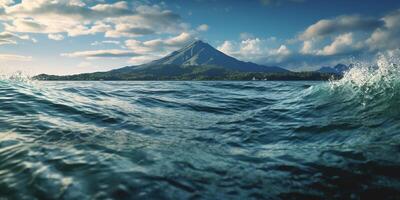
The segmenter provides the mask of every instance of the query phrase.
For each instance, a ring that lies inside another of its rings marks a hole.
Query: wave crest
[[[392,118],[400,113],[400,109],[399,105],[400,99],[400,50],[390,51],[384,53],[380,53],[373,62],[362,62],[354,63],[354,67],[345,73],[342,79],[338,80],[332,80],[328,83],[315,86],[305,91],[304,96],[304,100],[309,101],[318,109],[322,109],[328,112],[336,112],[343,113],[340,115],[355,116],[365,118],[378,117],[383,115]]]
[[[376,60],[372,64],[356,63],[355,66],[345,73],[342,79],[336,81],[332,81],[329,83],[331,90],[343,90],[348,93],[349,92],[357,98],[361,99],[363,104],[378,102],[378,100],[389,102],[389,101],[400,98],[400,79],[399,81],[400,73],[400,58],[399,60],[400,50],[390,51],[378,55]]]
[[[13,73],[8,73],[0,74],[0,80],[7,80],[16,81],[25,82],[29,82],[33,80],[31,76],[24,73],[20,71],[17,71]]]
[[[18,72],[10,73],[0,74],[0,83],[4,85],[5,84],[10,86],[11,87],[17,87],[27,85],[32,85],[36,82],[31,76],[20,71],[16,71]]]
[[[400,61],[399,57],[400,53],[400,49],[395,51],[388,51],[388,52],[379,54],[375,62],[371,64],[360,63],[356,63],[355,66],[345,73],[342,79],[335,81],[330,82],[331,89],[350,89],[357,93],[365,95],[365,97],[372,97],[377,94],[383,94],[393,96],[398,93],[400,72]]]

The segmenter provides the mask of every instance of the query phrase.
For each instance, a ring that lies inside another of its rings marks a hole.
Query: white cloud
[[[147,35],[154,34],[155,32],[153,29],[145,27],[137,27],[131,24],[123,23],[125,24],[118,24],[116,25],[114,30],[112,30],[106,31],[105,36],[108,37],[112,38],[127,37],[135,37],[143,35]]]
[[[376,51],[383,50],[389,50],[399,48],[398,44],[400,43],[400,9],[381,18],[375,18],[356,15],[341,16],[331,19],[323,19],[310,26],[302,33],[298,36],[297,41],[302,42],[302,46],[299,51],[300,54],[318,56],[333,56],[351,54],[355,52],[374,54]]]
[[[327,45],[323,46],[320,47],[319,43],[321,43],[321,39],[317,40],[308,40],[304,41],[301,50],[300,48],[300,53],[306,55],[325,56],[329,56],[341,54],[349,53],[353,51],[362,47],[361,43],[356,44],[354,40],[354,34],[352,33],[346,33],[337,36],[333,38],[331,43]]]
[[[278,49],[270,51],[270,54],[273,55],[279,56],[282,57],[288,56],[292,53],[291,52],[286,45],[281,45]]]
[[[64,36],[61,34],[49,34],[48,37],[49,39],[59,41],[64,39]]]
[[[12,54],[0,54],[0,61],[16,61],[25,62],[32,61],[32,57],[31,56],[27,56]]]
[[[180,16],[172,11],[166,10],[157,5],[150,6],[146,5],[137,5],[140,3],[129,3],[126,1],[121,1],[114,3],[100,3],[90,7],[85,4],[84,1],[76,0],[71,1],[67,0],[23,0],[18,3],[3,3],[3,14],[0,13],[0,18],[3,22],[5,30],[12,32],[55,34],[65,33],[69,36],[90,35],[88,34],[104,33],[106,37],[135,37],[157,33],[161,34],[166,33],[176,33],[185,30],[188,26],[182,22]]]
[[[231,41],[224,41],[221,45],[217,47],[218,50],[225,53],[230,55],[234,55],[236,50],[235,44]]]
[[[400,38],[400,10],[398,10],[394,12],[389,14],[382,18],[382,19],[385,23],[384,27],[381,27],[375,30],[367,40],[366,42],[369,46],[370,50],[377,50],[394,49],[399,48]]]
[[[105,11],[110,12],[121,11],[125,10],[125,11],[129,10],[129,8],[127,2],[122,1],[111,4],[98,4],[90,8],[93,10],[98,11]]]
[[[136,8],[136,14],[116,18],[108,19],[111,23],[115,24],[115,28],[106,32],[104,36],[113,38],[120,37],[135,37],[145,35],[166,33],[171,34],[175,34],[179,32],[183,31],[187,29],[188,25],[181,22],[180,16],[168,10],[164,10],[159,6],[151,6],[141,5]]]
[[[37,41],[36,40],[32,38],[28,35],[20,35],[13,33],[9,32],[5,31],[7,32],[1,32],[0,35],[0,45],[9,44],[17,44],[17,40],[31,40],[33,42]]]
[[[184,32],[179,35],[175,37],[170,38],[165,40],[164,43],[165,45],[173,47],[180,47],[186,44],[192,40],[193,40],[193,36],[190,33]]]
[[[110,40],[107,40],[103,41],[96,41],[90,44],[93,46],[95,46],[107,44],[120,45],[120,41]]]
[[[334,39],[334,40],[331,44],[326,46],[321,50],[317,51],[316,55],[334,55],[344,53],[353,49],[352,45],[353,43],[353,37],[352,33],[348,33],[346,34],[340,35]]]
[[[304,41],[301,50],[300,48],[300,53],[303,54],[312,54],[313,52],[313,41],[311,40],[308,40]]]
[[[68,53],[64,53],[60,55],[73,58],[80,57],[89,59],[102,58],[129,58],[129,63],[134,64],[142,64],[159,58],[166,55],[172,51],[180,48],[192,41],[195,38],[189,33],[184,32],[176,36],[163,39],[157,39],[146,41],[141,41],[133,39],[129,39],[124,42],[124,47],[129,50],[113,49],[102,50],[84,51],[79,51]],[[113,44],[118,45],[121,43],[119,41],[109,40],[99,42],[97,41],[91,44],[93,45],[108,44]]]
[[[127,40],[125,43],[126,46],[133,51],[141,54],[153,52],[154,53],[169,52],[180,48],[187,44],[195,39],[193,35],[189,33],[185,32],[182,33],[174,37],[163,39],[155,39],[142,42],[143,41],[135,40]]]
[[[85,51],[81,51],[69,53],[65,53],[61,54],[61,56],[70,57],[75,57],[94,58],[115,58],[130,57],[137,56],[137,54],[132,52],[133,51],[127,50],[110,49],[108,50],[103,50]]]
[[[197,31],[204,32],[209,30],[209,26],[207,24],[203,24],[197,27]]]
[[[84,1],[78,0],[70,0],[69,3],[70,5],[75,6],[83,7],[86,6],[86,3],[82,2]]]
[[[262,40],[259,39],[259,38],[256,38],[252,39],[248,39],[241,41],[241,48],[240,50],[242,54],[247,55],[258,55],[263,53],[261,49],[262,49]]]
[[[251,39],[244,39],[238,43],[233,41],[224,41],[221,45],[217,47],[217,49],[227,54],[242,60],[265,64],[263,63],[277,63],[281,62],[287,58],[292,53],[286,45],[282,45],[276,46],[275,43],[276,41],[270,38],[264,39],[256,38]]]
[[[158,49],[153,48],[153,47],[146,44],[148,42],[144,42],[137,40],[132,39],[125,41],[125,46],[135,52],[139,54],[144,54],[153,52],[157,50],[158,52]]]
[[[176,36],[163,39],[155,39],[146,41],[142,41],[131,39],[125,41],[125,46],[129,49],[135,53],[141,55],[130,59],[130,63],[138,64],[138,63],[142,64],[162,57],[172,52],[181,48],[194,40],[196,38],[190,33],[184,32]]]
[[[323,37],[328,36],[333,34],[337,34],[344,33],[352,31],[370,31],[383,26],[383,22],[379,19],[364,17],[357,15],[352,15],[350,16],[342,16],[332,19],[325,19],[321,20],[314,24],[308,27],[299,37],[302,40],[318,39],[319,37]]]
[[[17,44],[17,42],[13,40],[7,39],[0,39],[0,45],[13,44]]]

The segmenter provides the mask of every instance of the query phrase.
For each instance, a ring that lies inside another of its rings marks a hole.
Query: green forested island
[[[52,81],[126,81],[135,80],[139,81],[162,80],[196,80],[200,81],[205,80],[235,80],[239,81],[256,80],[263,80],[276,81],[280,80],[285,81],[292,81],[309,80],[316,81],[333,79],[337,79],[341,77],[340,75],[332,73],[314,72],[313,71],[307,72],[248,72],[232,71],[221,68],[208,66],[155,66],[154,68],[143,71],[131,72],[131,73],[115,71],[88,73],[63,76],[49,75],[43,74],[33,77],[37,80]]]

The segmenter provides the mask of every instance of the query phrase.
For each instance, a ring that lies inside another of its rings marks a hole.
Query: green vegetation
[[[141,80],[199,80],[197,81],[206,80],[244,80],[242,81],[251,80],[269,80],[273,81],[278,80],[287,80],[291,81],[300,80],[323,80],[336,79],[341,78],[337,75],[328,73],[312,72],[277,72],[273,73],[261,72],[247,72],[233,71],[222,67],[212,66],[189,66],[167,65],[156,65],[158,66],[135,67],[129,67],[107,72],[102,72],[79,74],[76,75],[60,76],[41,74],[33,78],[39,80],[54,81],[118,81]]]

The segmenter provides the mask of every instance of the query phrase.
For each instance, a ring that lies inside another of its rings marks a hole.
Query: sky
[[[134,1],[108,0],[0,0],[0,73],[14,73],[18,71],[33,75],[43,73],[60,75],[109,70],[126,66],[139,65],[162,57],[180,48],[197,39],[207,42],[219,50],[238,59],[268,66],[279,66],[295,71],[312,70],[324,66],[330,66],[340,63],[348,64],[357,60],[373,58],[381,53],[398,50],[400,42],[400,0],[394,0],[256,0],[138,0]]]

